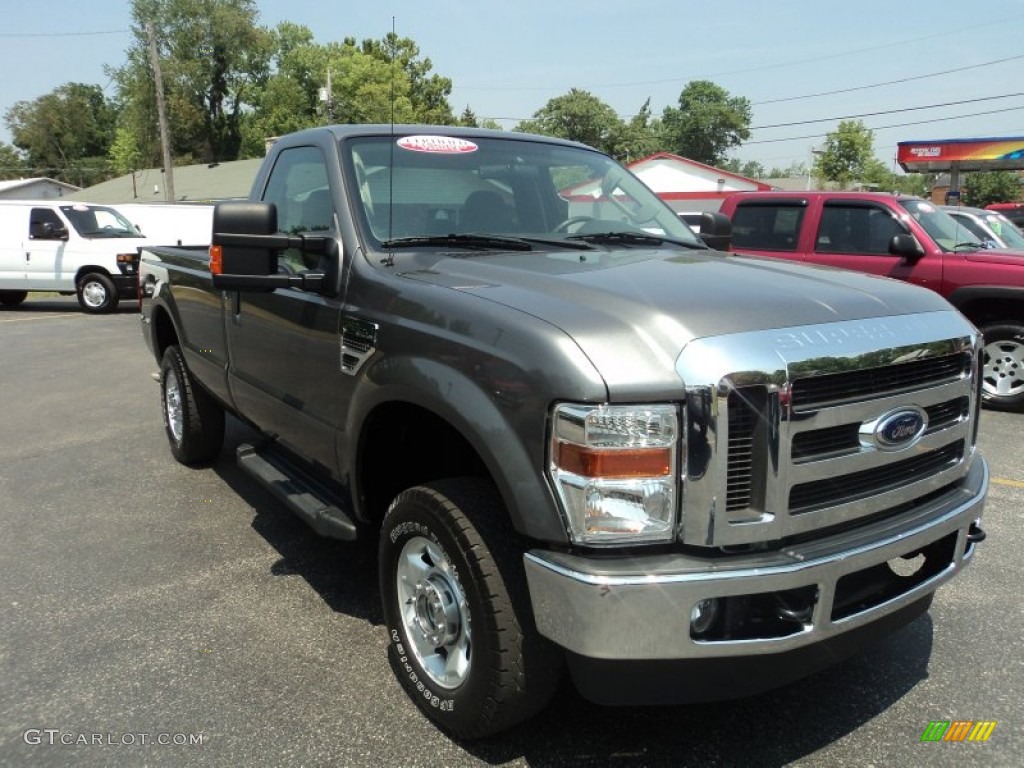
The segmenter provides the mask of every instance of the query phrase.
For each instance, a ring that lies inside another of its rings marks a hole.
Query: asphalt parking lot
[[[984,413],[980,441],[994,474],[984,523],[989,537],[967,572],[939,592],[930,612],[868,652],[787,688],[743,701],[669,708],[606,709],[589,704],[565,687],[545,714],[501,737],[469,745],[455,742],[429,724],[393,682],[387,661],[372,549],[319,539],[237,470],[230,455],[246,429],[232,421],[225,451],[214,467],[192,471],[173,462],[162,431],[154,370],[130,307],[110,316],[84,316],[72,297],[34,300],[0,314],[0,660],[0,766],[130,765],[551,766],[864,766],[868,765],[1017,766],[1024,751],[1024,609],[1023,525],[1024,471],[1020,443],[1024,414]],[[996,721],[986,743],[921,743],[922,732],[932,720]]]

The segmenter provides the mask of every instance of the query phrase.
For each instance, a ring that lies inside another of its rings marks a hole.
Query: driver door
[[[339,392],[343,389],[338,343],[340,300],[294,288],[279,288],[267,293],[226,291],[227,338],[230,355],[229,379],[232,394],[242,414],[292,450],[328,468],[335,468],[334,434],[339,424]],[[324,236],[337,235],[337,222],[323,154],[319,148],[311,146],[286,149],[280,153],[261,199],[277,204],[279,230],[293,234],[308,233]],[[295,274],[315,268],[306,255],[294,249],[279,255],[279,272]]]

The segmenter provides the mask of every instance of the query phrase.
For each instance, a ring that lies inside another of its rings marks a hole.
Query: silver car
[[[942,206],[945,211],[955,218],[958,223],[980,240],[989,248],[1005,248],[1020,249],[1024,248],[1024,235],[1018,227],[1002,214],[996,211],[977,208],[958,206]]]

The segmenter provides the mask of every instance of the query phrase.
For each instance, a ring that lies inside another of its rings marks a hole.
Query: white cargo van
[[[137,292],[138,248],[148,243],[133,225],[112,207],[55,200],[36,201],[0,201],[0,306],[12,306],[21,303],[30,291],[56,291],[76,294],[84,311],[96,313],[113,311],[121,298],[136,298]]]
[[[144,235],[149,245],[153,246],[164,245],[210,245],[212,238],[213,205],[193,203],[132,203],[130,204],[116,204],[116,209]]]

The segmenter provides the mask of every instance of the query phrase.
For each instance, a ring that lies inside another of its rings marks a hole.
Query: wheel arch
[[[406,361],[412,366],[396,366],[391,358],[388,369],[416,370],[420,374],[429,373],[430,387],[410,382],[387,382],[353,398],[350,411],[350,439],[341,454],[355,457],[348,470],[352,472],[353,495],[360,517],[374,524],[379,523],[392,499],[406,488],[447,477],[474,476],[487,478],[495,484],[516,530],[532,538],[560,542],[568,541],[564,526],[544,478],[541,463],[526,451],[514,425],[486,392],[462,373],[431,360]]]
[[[1018,288],[999,286],[974,286],[955,290],[947,298],[960,312],[979,328],[984,325],[999,322],[1017,322],[1024,325],[1024,288]]]

